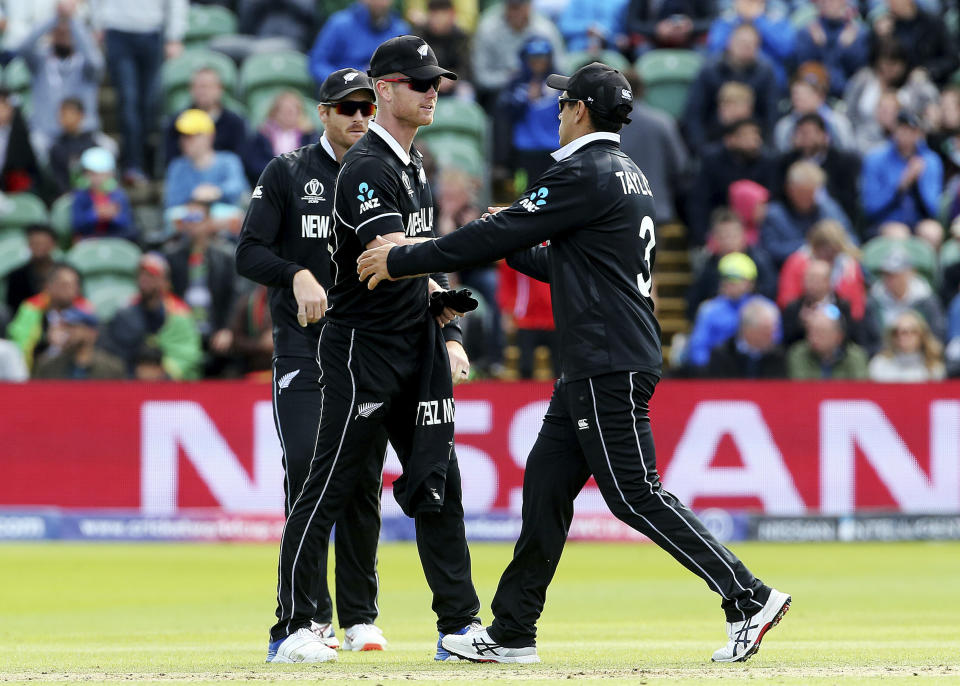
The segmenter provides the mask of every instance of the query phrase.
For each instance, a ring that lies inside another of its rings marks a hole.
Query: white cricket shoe
[[[502,646],[492,639],[486,628],[461,634],[447,634],[441,639],[442,647],[452,655],[475,662],[518,663],[540,663],[535,646],[516,648],[510,648]]]
[[[282,639],[272,642],[269,646],[267,662],[276,663],[317,663],[337,660],[337,652],[328,646],[310,628],[302,628]]]
[[[342,647],[343,650],[355,651],[363,651],[384,650],[388,642],[384,637],[380,628],[372,624],[357,624],[350,627],[345,630],[345,638]]]
[[[749,617],[746,621],[727,623],[726,628],[729,639],[728,643],[713,654],[712,661],[717,662],[738,662],[747,660],[759,650],[760,644],[764,636],[770,629],[778,624],[789,609],[792,599],[789,595],[772,589],[768,600],[759,613]]]
[[[340,643],[336,635],[335,630],[331,623],[320,624],[311,620],[310,630],[315,634],[329,647],[333,649],[340,649]]]

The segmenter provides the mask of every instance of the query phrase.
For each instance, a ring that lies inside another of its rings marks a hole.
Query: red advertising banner
[[[713,382],[664,381],[658,388],[651,409],[659,464],[665,485],[690,506],[746,509],[771,515],[840,514],[872,510],[918,513],[960,513],[960,383],[888,386],[865,383]],[[226,513],[282,515],[282,476],[279,444],[274,430],[269,386],[242,382],[143,385],[132,383],[36,383],[0,386],[0,507],[121,508],[164,517],[190,508],[215,507]],[[465,508],[471,514],[518,513],[524,460],[536,437],[552,389],[545,383],[478,383],[459,387],[456,393],[457,450],[464,482]],[[578,514],[607,512],[597,490],[588,484],[578,503]],[[385,480],[384,515],[399,513],[388,489],[400,466],[391,455]]]

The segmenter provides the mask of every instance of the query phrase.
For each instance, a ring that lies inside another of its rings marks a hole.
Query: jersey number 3
[[[647,298],[651,297],[652,283],[651,255],[656,243],[654,228],[654,220],[649,216],[645,216],[641,222],[639,234],[642,252],[642,258],[641,271],[637,276],[637,283],[640,294]]]

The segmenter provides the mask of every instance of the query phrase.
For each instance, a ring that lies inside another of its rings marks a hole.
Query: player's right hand
[[[324,315],[327,308],[327,295],[324,289],[317,281],[311,272],[305,268],[295,274],[293,281],[293,291],[298,307],[297,319],[299,324],[303,327],[320,320]]]

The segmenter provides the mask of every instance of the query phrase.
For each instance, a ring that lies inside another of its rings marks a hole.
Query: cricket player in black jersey
[[[443,638],[442,645],[451,653],[473,661],[538,662],[534,636],[548,585],[556,569],[572,519],[574,499],[592,474],[611,512],[658,544],[721,596],[729,642],[713,654],[714,661],[742,661],[755,653],[765,632],[776,624],[789,607],[790,597],[763,584],[705,528],[693,513],[660,485],[647,407],[661,373],[660,331],[651,300],[652,272],[655,255],[654,206],[650,187],[640,168],[620,150],[618,130],[628,119],[633,97],[625,77],[609,67],[593,62],[568,78],[552,74],[547,84],[564,92],[559,100],[561,148],[552,155],[556,161],[513,206],[464,226],[441,239],[411,246],[382,245],[363,254],[357,270],[373,289],[382,281],[439,270],[457,270],[507,257],[509,265],[550,285],[563,369],[537,440],[527,460],[523,486],[522,529],[512,560],[502,577],[492,605],[495,620],[490,627]]]
[[[252,196],[237,248],[237,269],[240,274],[270,287],[269,296],[274,327],[273,396],[274,419],[283,451],[285,506],[287,516],[302,488],[314,453],[323,402],[317,357],[320,323],[333,279],[328,244],[333,215],[333,193],[343,154],[365,133],[375,110],[373,84],[360,70],[344,69],[332,73],[319,88],[319,112],[326,129],[319,141],[273,159],[263,171]],[[345,631],[344,650],[384,649],[386,642],[375,622],[378,612],[376,563],[380,524],[381,469],[386,447],[386,432],[380,431],[370,446],[371,453],[347,507],[337,521],[335,540],[337,619]],[[326,580],[327,546],[324,540],[311,560],[318,571],[309,595],[316,604],[310,628],[330,649],[340,647],[332,623],[332,606]],[[331,650],[325,654],[329,659],[337,655]]]
[[[323,408],[315,454],[302,491],[293,505],[282,536],[279,567],[277,623],[272,627],[270,649],[276,662],[324,662],[324,645],[309,629],[312,612],[310,590],[314,585],[318,566],[311,562],[355,492],[355,484],[374,458],[371,447],[385,429],[404,469],[394,486],[394,494],[405,513],[414,518],[421,562],[430,587],[440,635],[466,631],[478,621],[479,602],[473,586],[463,519],[460,476],[453,443],[452,375],[465,376],[469,365],[462,347],[459,328],[449,308],[442,313],[443,330],[428,310],[429,291],[447,287],[445,274],[400,282],[371,293],[356,275],[356,259],[378,234],[398,243],[433,238],[433,200],[420,155],[411,145],[418,128],[431,123],[441,77],[457,78],[439,66],[433,52],[421,38],[405,35],[382,43],[373,55],[369,72],[376,89],[378,112],[367,133],[345,154],[334,192],[334,220],[331,237],[334,283],[319,339],[320,382],[323,388]]]

